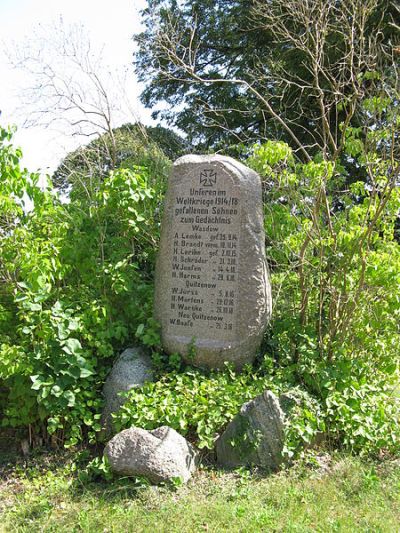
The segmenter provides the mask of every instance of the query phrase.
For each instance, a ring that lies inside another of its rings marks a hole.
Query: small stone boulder
[[[153,376],[152,365],[150,356],[140,347],[133,347],[125,350],[116,360],[108,376],[103,388],[103,393],[105,400],[105,404],[102,417],[102,426],[106,429],[106,433],[110,432],[112,427],[112,419],[111,414],[117,411],[121,407],[125,400],[119,393],[126,392],[135,387],[141,386],[147,381],[153,381]]]
[[[185,483],[189,480],[196,467],[197,452],[193,446],[183,437],[173,429],[167,426],[163,426],[151,431],[135,427],[132,427],[117,434],[110,440],[105,449],[104,453],[108,460],[112,471],[120,475],[139,476],[144,476],[153,484],[170,481],[175,478],[181,478]]]
[[[270,391],[266,390],[260,395],[242,406],[240,411],[228,425],[226,429],[216,442],[216,449],[218,464],[228,468],[235,468],[241,466],[258,466],[269,471],[276,471],[283,462],[282,454],[284,442],[285,415],[281,408],[278,398]]]

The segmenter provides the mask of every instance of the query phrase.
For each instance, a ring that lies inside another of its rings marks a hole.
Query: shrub
[[[364,179],[348,185],[349,177],[339,159],[333,162],[318,158],[305,164],[297,162],[288,146],[271,141],[264,145],[254,147],[253,154],[248,163],[262,174],[264,189],[265,228],[267,243],[267,256],[270,260],[275,303],[269,346],[279,367],[291,369],[296,375],[296,381],[321,402],[327,430],[335,444],[340,444],[356,452],[366,451],[375,452],[383,448],[394,450],[399,448],[400,400],[394,392],[399,381],[400,340],[399,329],[400,246],[396,238],[396,225],[400,209],[399,168],[395,150],[396,126],[389,103],[385,101],[385,118],[371,117],[370,102],[364,103],[367,111],[365,128],[347,128],[344,160],[350,157]]]
[[[298,163],[287,144],[271,142],[253,148],[249,162],[263,178],[266,241],[274,294],[274,314],[259,362],[239,375],[228,368],[219,373],[180,368],[179,356],[169,357],[160,350],[158,328],[152,317],[153,274],[166,169],[164,158],[155,175],[142,167],[119,168],[102,176],[90,190],[74,189],[70,203],[63,203],[50,184],[39,188],[39,177],[19,167],[20,151],[11,147],[12,132],[0,129],[0,379],[3,425],[30,426],[34,432],[44,427],[60,441],[72,445],[86,438],[93,441],[99,428],[101,388],[115,353],[135,338],[151,348],[160,374],[158,380],[131,391],[115,422],[120,429],[132,424],[148,429],[167,423],[203,448],[211,448],[215,439],[242,404],[268,388],[279,394],[295,388],[298,394],[287,429],[285,453],[292,458],[322,430],[332,445],[342,446],[356,453],[375,453],[400,449],[399,355],[400,351],[399,319],[400,249],[395,232],[400,206],[396,152],[391,144],[397,138],[388,125],[397,123],[390,118],[389,102],[383,102],[385,116],[364,129],[347,127],[343,160],[328,161],[320,156],[306,163]],[[353,181],[346,175],[345,160],[350,157],[364,181]],[[366,102],[366,116],[372,116],[374,103]]]
[[[132,340],[139,325],[147,320],[151,313],[152,276],[159,222],[156,212],[159,208],[159,195],[148,185],[149,177],[144,168],[122,169],[111,172],[90,196],[79,195],[72,203],[63,203],[48,181],[44,187],[39,187],[39,176],[19,167],[21,152],[11,147],[12,132],[0,130],[0,162],[2,179],[0,183],[0,279],[1,283],[0,356],[0,386],[6,390],[6,404],[2,406],[2,425],[31,427],[33,433],[41,431],[43,425],[57,442],[72,445],[87,437],[92,441],[98,429],[102,402],[101,387],[115,353]],[[151,177],[162,181],[165,175]]]

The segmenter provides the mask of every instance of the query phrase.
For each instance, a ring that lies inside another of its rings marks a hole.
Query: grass
[[[40,531],[69,532],[74,531],[97,532],[200,532],[241,531],[245,532],[272,531],[296,532],[321,531],[350,531],[393,532],[400,531],[400,461],[371,462],[349,457],[337,457],[324,469],[308,464],[299,464],[287,471],[267,477],[258,477],[246,471],[231,473],[201,469],[187,486],[173,487],[149,487],[127,478],[108,482],[80,481],[80,467],[74,457],[63,454],[31,459],[27,464],[19,463],[3,468],[0,490],[0,532],[35,532]]]

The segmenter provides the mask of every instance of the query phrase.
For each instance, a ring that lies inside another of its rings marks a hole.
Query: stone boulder
[[[258,466],[268,471],[276,471],[283,462],[282,454],[284,442],[285,415],[276,396],[271,392],[267,390],[260,395],[242,406],[240,411],[228,425],[223,433],[216,442],[216,449],[218,464],[228,468],[235,468],[241,466]]]
[[[104,453],[108,460],[112,471],[119,475],[144,476],[153,484],[170,481],[175,478],[181,478],[185,483],[189,480],[196,467],[197,452],[193,446],[183,437],[173,429],[167,426],[163,426],[151,431],[135,427],[130,428],[119,433],[110,440],[105,449]]]
[[[121,407],[125,400],[119,393],[126,392],[135,387],[141,386],[147,381],[153,381],[153,376],[152,365],[150,356],[140,347],[133,347],[125,350],[116,360],[108,376],[103,388],[103,393],[105,400],[105,404],[102,416],[102,424],[108,434],[112,428],[112,419],[111,414],[117,411]]]

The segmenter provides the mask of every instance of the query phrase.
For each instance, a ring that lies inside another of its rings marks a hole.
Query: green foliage
[[[153,273],[159,234],[160,214],[169,162],[163,157],[145,168],[127,160],[113,170],[94,175],[92,183],[78,169],[68,202],[64,204],[49,182],[39,188],[39,176],[19,167],[20,151],[13,148],[11,131],[0,130],[0,365],[2,425],[32,427],[33,433],[45,427],[55,442],[74,445],[83,439],[94,441],[100,428],[101,388],[115,354],[135,338],[151,349],[159,380],[131,391],[116,418],[117,429],[134,425],[148,429],[168,424],[202,448],[212,449],[215,439],[243,405],[267,388],[279,394],[287,393],[289,403],[284,454],[293,459],[323,434],[327,443],[361,453],[398,452],[400,440],[399,358],[400,280],[400,245],[396,239],[400,197],[398,185],[398,134],[397,101],[378,94],[364,102],[365,123],[362,128],[343,124],[345,161],[331,161],[318,154],[308,163],[299,163],[286,143],[269,141],[254,147],[247,162],[260,173],[263,183],[265,232],[274,296],[274,313],[262,355],[255,366],[237,374],[229,368],[209,373],[184,367],[179,354],[167,355],[161,350],[158,324],[152,318]],[[350,162],[362,179],[349,179],[346,162]],[[104,464],[93,464],[93,472],[107,474]]]
[[[396,154],[397,123],[394,119],[396,108],[383,99],[364,103],[370,115],[363,129],[348,127],[346,134],[346,153],[364,174],[366,180],[353,183],[347,191],[344,187],[347,177],[344,167],[318,157],[306,164],[296,163],[288,146],[270,141],[266,145],[256,146],[248,163],[263,175],[267,255],[270,259],[275,308],[271,331],[270,346],[279,367],[296,372],[296,380],[318,400],[321,408],[310,415],[307,431],[317,429],[319,418],[333,443],[339,443],[356,452],[376,452],[383,448],[397,450],[399,446],[400,398],[395,391],[399,378],[400,335],[399,331],[400,303],[398,289],[400,285],[400,246],[396,239],[396,223],[400,207],[400,193],[398,187],[398,162]],[[305,433],[301,426],[309,415],[304,409],[298,412],[298,422],[294,421],[291,436]],[[372,114],[372,107],[379,115],[385,110],[385,121]]]
[[[106,481],[109,481],[113,479],[113,474],[111,471],[109,463],[106,456],[104,455],[100,457],[96,457],[89,461],[85,468],[80,471],[79,478],[82,482],[86,482],[90,480],[103,479]]]
[[[326,430],[326,417],[319,401],[301,388],[297,387],[292,389],[279,398],[281,405],[288,419],[285,429],[285,441],[283,451],[283,455],[290,460],[303,455],[311,447],[318,443],[318,438],[323,435]]]
[[[244,403],[253,399],[267,389],[272,391],[279,396],[283,392],[281,406],[288,418],[284,454],[289,458],[296,456],[306,447],[311,445],[319,434],[325,430],[325,415],[317,399],[305,391],[295,387],[296,377],[289,368],[274,368],[274,363],[268,356],[264,356],[257,369],[247,365],[241,373],[234,372],[227,364],[224,370],[207,372],[188,367],[182,368],[180,362],[176,365],[174,357],[170,360],[157,360],[156,363],[161,364],[164,372],[153,382],[147,382],[142,387],[133,389],[126,396],[126,402],[114,416],[115,427],[117,431],[134,426],[150,430],[163,425],[168,425],[187,437],[200,449],[213,449],[215,440],[221,433],[229,421],[237,414]],[[245,443],[238,434],[236,445],[248,450],[255,445],[254,440]],[[242,436],[247,435],[247,430],[243,427]]]
[[[185,132],[190,140],[202,151],[224,150],[238,142],[252,143],[262,138],[280,138],[291,144],[294,138],[287,132],[288,127],[312,155],[324,143],[339,139],[338,127],[344,116],[354,116],[354,127],[363,122],[357,109],[359,100],[369,94],[375,83],[395,84],[396,76],[388,83],[392,71],[390,50],[398,45],[398,28],[392,22],[398,15],[395,3],[389,0],[374,2],[331,3],[317,2],[302,5],[302,1],[272,0],[268,2],[249,0],[148,0],[142,13],[143,31],[136,36],[138,50],[135,56],[136,74],[146,84],[141,100],[146,106],[154,109],[153,116],[162,118]],[[376,70],[369,70],[369,60],[376,55],[377,61],[371,62]],[[283,34],[275,28],[285,20]],[[322,20],[320,24],[309,24],[314,19]],[[381,36],[378,42],[372,38],[377,35]],[[240,79],[243,83],[228,83]],[[254,90],[246,90],[247,83]],[[160,108],[159,102],[168,103]],[[367,33],[371,39],[363,39]]]
[[[45,426],[56,442],[74,445],[85,437],[92,441],[100,427],[99,421],[102,404],[101,387],[115,353],[133,339],[139,324],[146,323],[151,313],[152,287],[151,281],[159,224],[157,215],[162,187],[152,187],[148,183],[162,183],[166,174],[151,175],[143,168],[134,167],[118,169],[108,174],[88,196],[78,195],[69,203],[62,203],[49,182],[43,188],[38,185],[39,176],[31,174],[19,167],[20,151],[12,148],[11,133],[1,130],[0,160],[2,175],[0,186],[1,223],[0,256],[1,317],[0,324],[0,381],[8,392],[1,424],[9,426],[31,426],[34,432]]]
[[[268,387],[277,390],[277,385],[268,377],[249,368],[238,374],[229,368],[222,371],[207,374],[199,370],[192,369],[179,373],[175,371],[162,376],[157,382],[147,383],[140,388],[129,392],[127,401],[116,416],[115,423],[118,430],[133,425],[147,429],[154,429],[162,425],[168,425],[195,442],[198,447],[212,449],[215,439],[227,422],[231,420],[239,410],[243,403],[252,399]]]
[[[176,133],[160,126],[154,127],[146,127],[138,123],[136,124],[126,124],[96,138],[85,146],[81,147],[67,155],[55,171],[53,177],[54,185],[62,191],[72,190],[72,195],[92,195],[97,191],[100,182],[113,170],[120,168],[125,168],[133,170],[138,166],[142,166],[148,169],[150,179],[157,176],[166,176],[171,161],[184,154],[187,145]],[[163,187],[163,180],[154,179],[150,184],[154,187]]]
[[[400,418],[399,413],[399,393],[395,391],[391,385],[380,382],[360,383],[353,381],[345,385],[345,389],[331,390],[326,399],[326,416],[328,427],[335,432],[334,436],[348,449],[360,454],[376,453],[380,450],[387,450],[396,451],[399,447],[399,433],[398,426]]]

